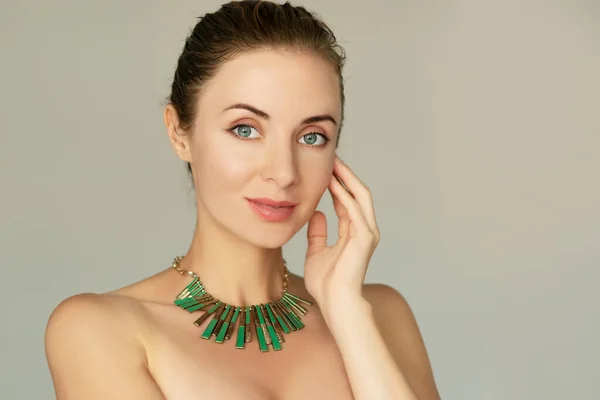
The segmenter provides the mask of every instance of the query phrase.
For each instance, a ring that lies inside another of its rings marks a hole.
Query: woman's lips
[[[262,218],[271,222],[280,222],[289,218],[292,214],[297,204],[289,201],[277,201],[267,198],[246,198],[251,209]]]

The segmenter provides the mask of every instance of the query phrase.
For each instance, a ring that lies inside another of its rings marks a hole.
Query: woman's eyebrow
[[[261,110],[249,104],[245,103],[237,103],[232,105],[225,108],[223,112],[233,109],[241,109],[249,111],[266,120],[270,120],[270,115],[264,111]],[[337,126],[337,122],[331,115],[327,114],[322,114],[309,117],[304,119],[301,124],[309,124],[317,122],[325,121],[329,121]]]
[[[312,116],[307,118],[302,121],[302,124],[309,124],[322,121],[329,121],[333,123],[333,124],[337,126],[337,123],[333,117],[328,114],[322,114],[324,115],[320,115]]]
[[[238,103],[233,105],[232,105],[224,109],[223,112],[233,109],[243,109],[249,111],[266,120],[270,120],[270,116],[265,112],[251,105],[244,103]]]

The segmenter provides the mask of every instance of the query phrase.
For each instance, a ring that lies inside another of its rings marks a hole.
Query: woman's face
[[[198,198],[198,209],[202,223],[215,224],[242,239],[262,247],[275,248],[284,245],[311,217],[330,181],[335,155],[336,142],[341,116],[339,77],[326,61],[317,56],[286,51],[265,50],[245,53],[225,63],[208,83],[199,98],[194,128],[189,144],[191,161]],[[294,207],[269,207],[269,201],[294,203]]]

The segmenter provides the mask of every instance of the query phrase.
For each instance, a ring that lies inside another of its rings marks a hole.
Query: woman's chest
[[[289,400],[309,398],[313,400],[326,399],[353,399],[343,362],[336,345],[323,324],[317,318],[312,325],[309,320],[303,329],[285,335],[281,350],[275,352],[270,344],[268,352],[261,352],[256,336],[242,349],[237,349],[235,335],[221,343],[215,343],[216,337],[202,338],[205,326],[197,327],[192,324],[189,318],[162,318],[159,324],[154,326],[150,335],[146,338],[148,361],[150,372],[168,400],[256,399]]]

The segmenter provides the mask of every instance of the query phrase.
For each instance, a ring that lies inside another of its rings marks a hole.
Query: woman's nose
[[[275,182],[278,188],[282,189],[295,184],[298,180],[298,173],[293,148],[290,144],[284,145],[280,143],[278,146],[274,146],[268,150],[266,155],[262,174],[263,180],[271,180]]]

